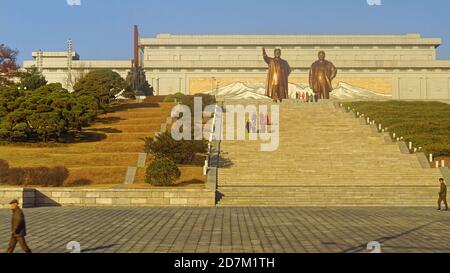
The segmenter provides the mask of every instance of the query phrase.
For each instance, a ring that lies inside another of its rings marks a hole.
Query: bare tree
[[[8,47],[3,44],[0,44],[0,86],[3,85],[9,85],[13,83],[12,78],[18,75],[18,67],[16,63],[17,55],[18,57],[19,52],[18,50],[14,50]]]

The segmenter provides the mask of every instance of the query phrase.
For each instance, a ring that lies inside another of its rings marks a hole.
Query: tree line
[[[76,82],[73,88],[75,92],[70,92],[62,87],[60,83],[48,83],[43,75],[35,67],[24,72],[20,72],[15,62],[18,52],[1,44],[0,49],[0,140],[11,142],[26,141],[61,141],[71,132],[81,132],[83,128],[93,123],[98,115],[103,113],[107,110],[117,94],[130,98],[134,98],[134,93],[123,78],[117,73],[110,70],[94,70],[84,76]]]

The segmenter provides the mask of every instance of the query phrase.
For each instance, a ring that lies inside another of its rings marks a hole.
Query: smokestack
[[[139,34],[138,27],[136,24],[134,27],[134,62],[134,67],[139,67]]]

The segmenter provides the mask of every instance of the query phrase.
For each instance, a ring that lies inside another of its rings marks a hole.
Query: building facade
[[[426,99],[439,100],[450,99],[450,61],[436,60],[436,50],[443,42],[438,38],[424,38],[417,34],[395,35],[336,35],[332,36],[312,35],[199,35],[195,36],[183,35],[160,34],[153,38],[141,38],[139,46],[142,52],[141,64],[145,71],[149,83],[153,86],[155,94],[164,95],[179,92],[194,94],[209,91],[238,82],[250,84],[265,82],[267,66],[262,57],[262,48],[265,47],[270,56],[275,48],[282,48],[282,58],[288,61],[293,70],[289,82],[297,84],[307,84],[309,67],[317,58],[318,51],[323,50],[327,53],[327,59],[333,62],[339,70],[335,85],[341,82],[382,94],[392,95],[393,99]],[[73,82],[84,74],[93,69],[106,68],[114,70],[125,78],[132,65],[131,60],[123,61],[82,61],[76,52],[33,52],[33,61],[25,61],[24,67],[28,68],[34,65],[39,68],[50,82],[60,82],[70,89],[68,78]]]
[[[76,51],[70,52],[66,51],[58,52],[48,52],[38,51],[32,53],[33,60],[28,61],[24,61],[23,68],[28,69],[34,66],[40,70],[49,83],[61,83],[63,87],[71,90],[75,82],[84,75],[90,71],[97,69],[110,69],[120,74],[125,79],[132,66],[132,61],[130,60],[119,61],[97,60],[80,60],[80,57]]]

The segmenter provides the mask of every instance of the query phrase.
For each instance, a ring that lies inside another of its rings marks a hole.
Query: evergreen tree
[[[130,94],[130,89],[128,85],[124,79],[117,73],[111,70],[103,69],[95,70],[88,73],[77,82],[74,86],[74,92],[81,96],[83,95],[95,97],[98,101],[100,105],[105,105],[109,104],[113,99],[114,101],[116,95],[124,91],[123,94]]]
[[[46,79],[45,78],[39,70],[34,66],[32,68],[27,71],[20,74],[20,84],[23,89],[28,90],[35,90],[46,85],[47,83]]]

